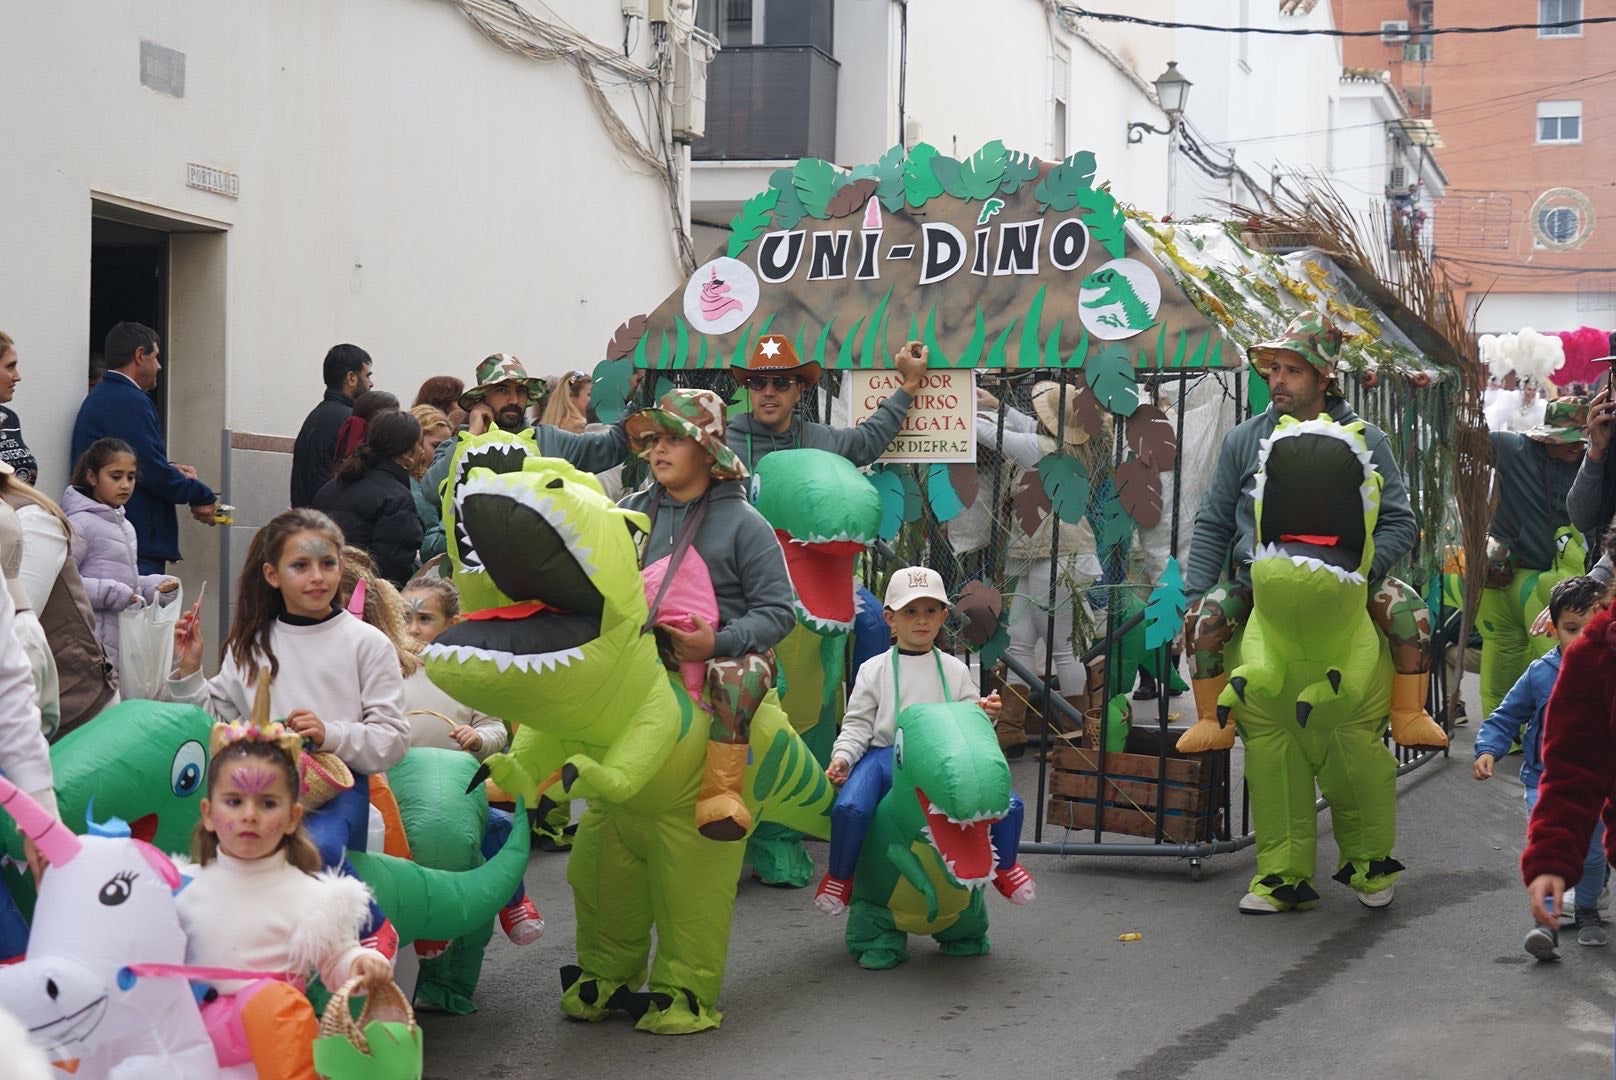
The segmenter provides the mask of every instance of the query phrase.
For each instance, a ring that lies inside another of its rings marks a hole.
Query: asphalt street
[[[1525,824],[1515,758],[1484,784],[1470,776],[1472,726],[1459,729],[1451,759],[1435,762],[1400,780],[1398,857],[1408,866],[1391,907],[1371,912],[1327,876],[1336,856],[1321,814],[1319,906],[1311,912],[1251,918],[1235,911],[1254,867],[1251,849],[1208,859],[1199,882],[1175,859],[1029,856],[1039,899],[1018,909],[990,893],[992,954],[969,959],[944,958],[928,939],[911,939],[911,961],[890,972],[863,972],[843,948],[843,921],[817,912],[809,889],[782,892],[745,880],[737,901],[720,1031],[679,1038],[650,1036],[617,1019],[593,1025],[569,1022],[558,1013],[559,966],[572,961],[573,920],[563,856],[534,853],[526,880],[548,923],[541,942],[517,949],[497,933],[486,958],[475,1016],[424,1018],[428,1078],[653,1077],[657,1080],[736,1077],[915,1078],[1081,1077],[1132,1080],[1290,1077],[1423,1078],[1611,1077],[1616,946],[1586,949],[1565,934],[1560,964],[1536,964],[1520,948],[1528,920],[1517,865]],[[1033,765],[1021,762],[1015,776],[1024,795],[1037,789]],[[1476,713],[1473,676],[1467,686],[1472,716]],[[826,848],[810,845],[822,870]]]

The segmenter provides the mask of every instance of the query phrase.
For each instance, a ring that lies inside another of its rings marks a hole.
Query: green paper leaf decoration
[[[965,505],[953,488],[948,465],[940,463],[929,465],[927,472],[927,490],[928,500],[939,522],[947,523],[964,511]]]
[[[873,471],[870,479],[881,498],[882,516],[878,529],[879,537],[890,542],[895,538],[904,524],[919,520],[922,510],[921,490],[909,469],[903,467],[882,465]]]
[[[1124,416],[1131,416],[1140,406],[1137,385],[1137,376],[1130,349],[1123,343],[1111,343],[1086,360],[1083,371],[1088,385],[1101,405],[1111,412]]]
[[[992,140],[960,164],[958,179],[964,198],[975,200],[985,200],[995,194],[1004,175],[1007,161],[1006,148],[1001,140]]]
[[[777,169],[770,175],[769,186],[778,192],[776,203],[774,209],[774,225],[776,229],[787,230],[795,228],[807,213],[806,209],[794,185],[794,175],[792,169]]]
[[[601,423],[613,423],[622,415],[630,389],[630,382],[634,369],[632,363],[626,359],[601,360],[593,370],[590,392],[590,403]]]
[[[732,258],[737,257],[749,243],[767,230],[780,193],[777,189],[771,187],[763,190],[745,201],[740,210],[730,221],[730,235],[725,253]]]
[[[1037,471],[1053,511],[1064,524],[1077,524],[1086,513],[1091,490],[1091,477],[1085,464],[1076,457],[1057,452],[1047,455],[1038,462]]]
[[[1134,454],[1158,470],[1166,471],[1172,468],[1177,458],[1176,432],[1173,423],[1161,409],[1152,404],[1142,404],[1125,421],[1124,432],[1127,445]]]
[[[1005,167],[999,190],[1000,194],[1015,194],[1023,184],[1037,179],[1041,163],[1035,156],[1024,152],[1012,151],[1007,153]]]
[[[1095,534],[1097,551],[1103,554],[1126,543],[1133,536],[1135,525],[1117,498],[1113,497],[1101,505],[1096,512],[1093,524],[1093,530]]]
[[[644,314],[635,316],[619,325],[609,343],[606,353],[607,360],[616,360],[629,356],[644,335],[649,322],[649,316]]]
[[[877,195],[886,211],[893,212],[901,210],[904,204],[905,196],[904,174],[905,155],[903,145],[894,145],[880,158],[875,167],[874,174],[878,182]]]
[[[1040,214],[1052,208],[1058,211],[1068,211],[1078,206],[1081,192],[1091,189],[1096,166],[1094,154],[1089,151],[1079,151],[1055,166],[1036,188],[1034,193],[1039,202]]]
[[[962,200],[966,198],[960,179],[961,162],[952,157],[940,154],[932,159],[932,169],[944,192],[954,198]]]
[[[1130,518],[1142,528],[1150,528],[1160,523],[1162,516],[1162,488],[1159,472],[1139,458],[1131,458],[1117,468],[1115,475],[1117,498]]]
[[[1089,230],[1092,240],[1101,244],[1113,258],[1121,258],[1125,254],[1126,246],[1125,214],[1112,194],[1104,189],[1082,189],[1077,194],[1077,202],[1083,209],[1082,221]]]
[[[1003,610],[1003,595],[979,579],[967,584],[954,605],[955,612],[964,617],[965,623],[959,634],[972,648],[979,648],[986,644],[999,627]]]
[[[1002,617],[999,625],[993,634],[978,652],[979,662],[982,666],[990,668],[997,664],[1004,656],[1010,644],[1008,617]]]
[[[929,199],[942,194],[944,189],[933,169],[933,162],[937,157],[937,150],[928,144],[922,142],[913,147],[904,165],[903,183],[905,198],[911,207],[919,208]]]
[[[1170,642],[1181,627],[1188,603],[1184,590],[1181,572],[1176,557],[1169,557],[1159,582],[1149,595],[1145,610],[1145,644],[1147,649],[1155,649]]]
[[[837,188],[838,172],[833,164],[817,158],[805,158],[798,161],[792,173],[792,184],[806,212],[812,217],[822,219],[827,217],[828,205]]]
[[[1040,474],[1032,469],[1022,473],[1017,483],[1017,488],[1012,500],[1012,508],[1022,532],[1030,536],[1037,530],[1052,509],[1048,495],[1043,486]]]
[[[1246,373],[1246,385],[1248,406],[1253,415],[1266,410],[1270,404],[1271,398],[1267,381],[1255,373],[1255,369],[1249,369]]]

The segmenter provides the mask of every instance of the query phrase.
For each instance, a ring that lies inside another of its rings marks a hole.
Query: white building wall
[[[223,428],[292,435],[321,392],[320,359],[335,341],[357,341],[376,357],[378,385],[409,401],[423,378],[447,372],[468,379],[477,360],[491,351],[514,351],[537,373],[592,366],[616,323],[653,303],[679,281],[668,195],[651,171],[627,165],[612,145],[571,66],[522,58],[492,45],[449,3],[432,0],[281,0],[263,5],[164,0],[130,4],[17,0],[0,6],[0,39],[14,44],[0,70],[0,143],[9,148],[0,178],[0,205],[8,208],[6,258],[0,262],[0,326],[18,340],[24,379],[16,402],[48,492],[66,484],[69,431],[84,389],[90,283],[91,199],[100,195],[225,230],[223,254],[204,283],[177,267],[173,287],[212,288],[224,306],[218,333],[164,341],[171,368],[171,437],[203,467]],[[186,54],[184,98],[167,96],[140,85],[139,48],[142,38]],[[616,3],[552,0],[541,6],[603,42],[621,43],[624,26]],[[185,187],[187,161],[237,171],[242,189],[235,200]],[[640,126],[627,93],[613,93],[631,127]],[[200,414],[183,406],[206,400],[217,406]],[[651,55],[642,23],[639,63]]]

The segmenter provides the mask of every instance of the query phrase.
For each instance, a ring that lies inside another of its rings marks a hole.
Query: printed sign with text
[[[926,373],[898,434],[879,461],[898,463],[975,462],[975,402],[974,373],[969,370],[931,370]],[[851,415],[855,423],[863,421],[873,414],[883,401],[902,386],[902,377],[894,370],[856,370],[846,375],[852,386]]]

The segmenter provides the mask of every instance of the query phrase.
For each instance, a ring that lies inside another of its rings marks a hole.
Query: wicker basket
[[[389,982],[383,990],[368,995],[358,1020],[351,1015],[350,999],[364,981],[360,976],[350,979],[331,995],[321,1016],[318,1037],[343,1036],[357,1051],[369,1055],[370,1047],[364,1033],[365,1026],[372,1021],[384,1018],[372,1015],[378,1005],[390,1006],[402,1022],[413,1032],[416,1027],[415,1015],[407,997],[395,983]]]
[[[336,754],[325,751],[305,751],[301,755],[302,790],[298,801],[307,810],[317,809],[354,786],[355,779],[350,769]]]

